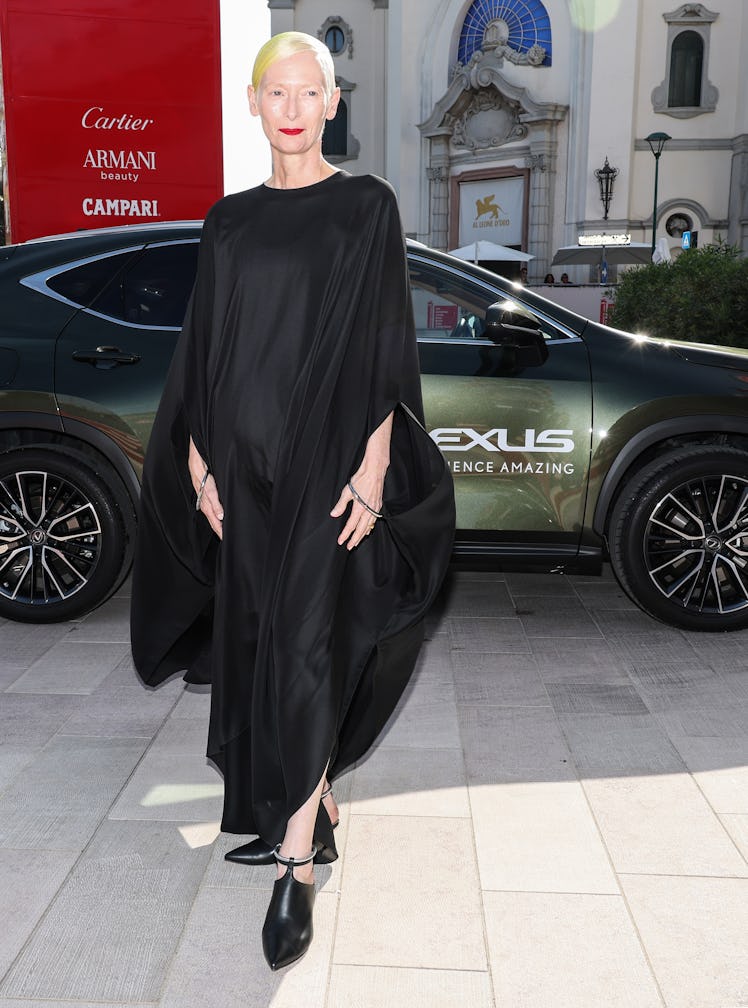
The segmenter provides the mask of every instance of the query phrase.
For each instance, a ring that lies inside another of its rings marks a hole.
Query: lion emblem
[[[492,219],[498,219],[501,208],[494,202],[495,198],[495,194],[491,194],[481,199],[476,199],[476,216],[480,217],[489,213]]]

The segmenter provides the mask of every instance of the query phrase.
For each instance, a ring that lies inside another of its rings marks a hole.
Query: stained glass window
[[[466,14],[459,41],[458,58],[463,65],[468,63],[474,52],[482,48],[485,30],[492,21],[503,21],[508,31],[507,44],[516,51],[524,54],[534,45],[539,45],[547,52],[542,65],[551,65],[551,26],[548,14],[541,0],[474,0]]]

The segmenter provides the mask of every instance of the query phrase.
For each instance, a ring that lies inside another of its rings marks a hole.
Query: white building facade
[[[741,0],[672,5],[654,0],[269,0],[272,34],[292,28],[320,36],[331,48],[345,104],[326,143],[330,158],[354,173],[372,172],[387,177],[398,190],[407,233],[437,248],[450,249],[483,238],[531,253],[530,279],[543,279],[557,247],[575,244],[580,234],[629,233],[634,242],[652,240],[655,168],[659,163],[656,232],[677,255],[683,230],[697,232],[700,246],[720,237],[748,251],[748,70],[743,56],[748,50],[748,6]],[[617,172],[606,214],[596,173],[606,160]],[[658,163],[646,138],[655,133],[667,135]],[[588,267],[570,267],[572,280],[593,280]]]

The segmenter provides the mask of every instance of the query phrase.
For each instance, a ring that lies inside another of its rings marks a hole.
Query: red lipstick
[[[300,128],[281,128],[280,132],[286,135],[293,136],[300,135],[304,130]]]

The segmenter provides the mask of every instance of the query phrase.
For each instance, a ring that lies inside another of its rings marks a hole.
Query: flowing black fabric
[[[222,199],[208,214],[202,235],[196,284],[155,422],[146,458],[134,571],[131,622],[134,662],[144,682],[154,685],[185,668],[187,681],[212,683],[208,752],[225,776],[223,829],[281,842],[288,818],[308,799],[327,766],[332,780],[366,752],[396,705],[418,655],[423,617],[447,569],[454,529],[454,503],[450,473],[423,427],[419,376],[403,238],[394,192],[383,180],[338,173],[313,186],[282,191],[263,186]],[[394,411],[390,466],[385,483],[385,519],[351,552],[335,542],[344,522],[328,514],[363,457],[368,436]],[[186,461],[190,434],[214,476],[225,514],[220,542],[196,507]],[[317,837],[330,838],[329,819],[319,813]]]

